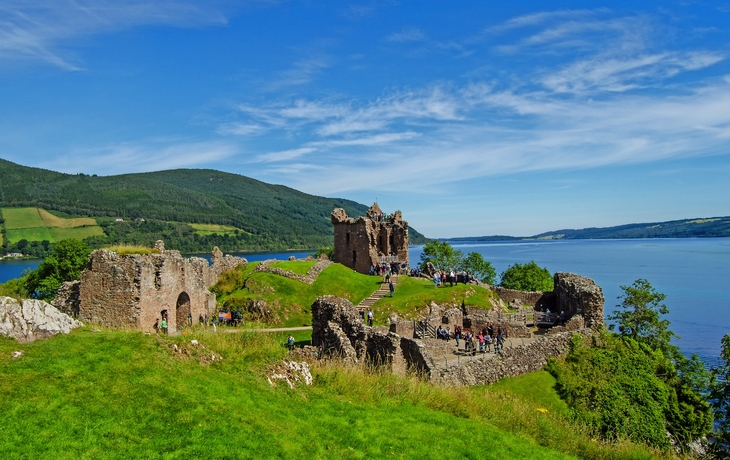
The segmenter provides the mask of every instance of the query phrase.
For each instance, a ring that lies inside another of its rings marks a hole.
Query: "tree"
[[[541,291],[545,292],[553,290],[553,277],[547,269],[539,266],[533,261],[523,264],[516,263],[505,270],[501,275],[501,286],[510,289],[525,291]]]
[[[663,302],[666,298],[666,294],[658,293],[646,279],[638,279],[630,286],[620,286],[625,293],[617,298],[623,302],[617,306],[618,310],[607,318],[617,323],[619,334],[647,344],[652,348],[661,350],[668,357],[674,357],[679,351],[669,343],[673,337],[678,338],[669,328],[670,321],[661,318],[661,315],[666,315],[669,311],[667,307]],[[614,325],[610,325],[610,329],[614,330]]]
[[[421,262],[422,266],[429,262],[431,262],[437,269],[446,270],[459,266],[464,252],[456,250],[448,243],[437,240],[434,240],[427,243],[424,247],[421,256]]]
[[[52,253],[37,268],[26,276],[26,289],[34,298],[47,299],[53,298],[63,282],[76,280],[80,279],[81,271],[86,267],[91,249],[82,241],[75,239],[68,239],[57,243],[53,246]]]
[[[711,369],[712,381],[710,385],[710,401],[715,414],[715,419],[719,423],[715,433],[715,446],[720,456],[725,455],[730,456],[730,335],[726,334],[722,339],[721,360],[725,363]]]
[[[496,284],[496,272],[491,262],[485,261],[482,255],[476,252],[470,252],[461,262],[460,267],[464,270],[474,275],[483,282],[492,285]]]

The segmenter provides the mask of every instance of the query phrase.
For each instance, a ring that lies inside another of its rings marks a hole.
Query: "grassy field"
[[[290,271],[297,274],[305,275],[318,261],[282,261],[270,264],[269,267],[282,269]]]
[[[54,242],[70,238],[83,239],[92,236],[100,236],[105,234],[93,218],[64,218],[56,216],[40,208],[2,208],[2,214],[5,221],[6,237],[12,244],[24,239],[31,241],[41,241],[46,240]]]
[[[225,273],[213,288],[218,298],[218,304],[228,308],[243,309],[249,299],[262,299],[272,306],[277,305],[278,319],[272,324],[282,324],[286,326],[296,326],[309,325],[311,321],[311,305],[319,295],[334,295],[345,298],[356,304],[376,291],[380,284],[380,278],[359,274],[340,264],[334,264],[323,271],[313,285],[310,285],[278,275],[262,272],[253,272],[258,263],[250,263],[232,271]],[[308,270],[314,263],[296,261],[276,262],[277,267],[299,273]]]
[[[416,379],[317,362],[313,364],[314,385],[290,390],[284,383],[271,388],[266,380],[267,368],[287,355],[282,345],[287,334],[215,334],[199,330],[188,337],[161,337],[130,332],[84,330],[21,346],[9,339],[0,338],[0,459],[39,458],[107,459],[124,458],[351,458],[498,459],[515,458],[548,459],[583,458],[606,459],[654,458],[653,452],[631,444],[605,444],[595,442],[551,407],[555,394],[549,374],[541,372],[489,387],[449,389],[432,386]],[[193,337],[206,346],[205,356],[213,351],[224,359],[209,364],[189,342]],[[172,351],[172,343],[190,350],[190,356]],[[525,388],[536,395],[533,400],[517,396]],[[9,355],[20,348],[27,352],[20,359],[11,359]]]
[[[204,235],[210,235],[214,234],[225,235],[234,235],[237,231],[246,233],[235,227],[226,225],[214,224],[205,224],[191,223],[190,226],[196,230],[195,234]]]

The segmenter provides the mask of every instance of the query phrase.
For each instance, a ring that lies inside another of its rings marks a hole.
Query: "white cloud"
[[[302,148],[287,150],[286,151],[272,152],[260,155],[253,161],[257,162],[267,162],[265,163],[275,162],[286,161],[300,157],[307,154],[315,151],[317,149],[309,147],[310,148]]]
[[[140,25],[160,24],[181,27],[190,27],[225,24],[226,19],[220,9],[219,2],[206,2],[195,0],[166,0],[155,2],[140,0],[5,0],[0,5],[0,60],[28,60],[45,62],[69,70],[78,70],[79,66],[73,63],[68,52],[63,50],[63,44],[73,38],[114,31]]]
[[[395,32],[386,37],[386,41],[395,42],[417,42],[426,40],[426,36],[423,32],[416,28],[408,28],[399,32]]]
[[[131,143],[125,143],[97,148],[76,150],[69,154],[40,164],[37,166],[63,172],[72,173],[84,172],[103,175],[164,170],[205,166],[212,163],[228,159],[238,153],[238,148],[232,144],[217,142],[196,142],[167,144],[159,142],[152,142],[147,144]]]

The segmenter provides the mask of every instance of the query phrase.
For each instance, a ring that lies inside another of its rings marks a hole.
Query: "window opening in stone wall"
[[[346,233],[346,243],[349,244],[350,242],[350,233],[348,233],[350,232]]]
[[[356,265],[357,259],[357,251],[354,251],[354,249],[352,253],[353,265]]]

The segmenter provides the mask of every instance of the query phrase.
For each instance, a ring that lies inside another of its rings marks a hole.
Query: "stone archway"
[[[176,305],[176,331],[179,331],[186,326],[189,325],[189,316],[191,313],[191,303],[190,298],[188,294],[183,291],[178,297]]]

